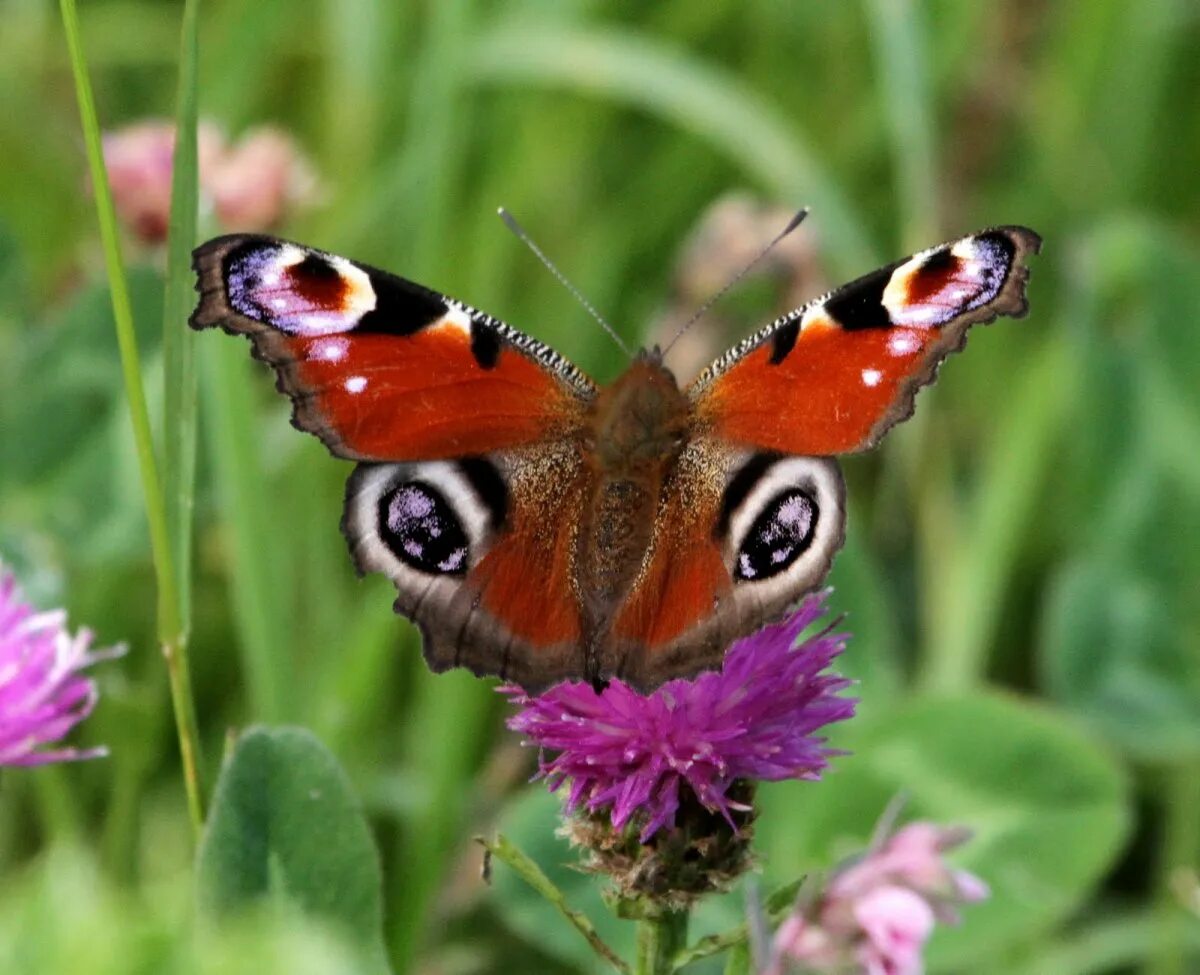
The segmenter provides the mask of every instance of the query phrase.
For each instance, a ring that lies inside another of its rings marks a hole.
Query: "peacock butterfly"
[[[772,322],[722,355],[682,389],[656,349],[642,350],[614,383],[599,386],[552,348],[457,300],[370,266],[274,237],[232,234],[205,243],[193,254],[200,298],[190,325],[250,336],[254,355],[276,369],[278,387],[293,399],[293,424],[320,437],[334,455],[359,462],[347,485],[342,527],[358,569],[389,575],[399,591],[394,608],[421,627],[427,661],[435,672],[459,666],[517,682],[532,692],[564,679],[618,677],[642,689],[719,666],[729,642],[762,626],[822,582],[845,535],[845,488],[835,455],[866,450],[912,412],[916,389],[932,381],[944,356],[963,347],[969,325],[1026,313],[1027,258],[1041,247],[1037,233],[1004,225],[928,249],[862,277]]]

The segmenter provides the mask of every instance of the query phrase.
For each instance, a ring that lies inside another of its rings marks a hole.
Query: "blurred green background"
[[[835,737],[852,751],[822,783],[764,787],[757,840],[764,885],[785,881],[855,848],[895,791],[908,793],[910,814],[972,826],[977,836],[960,861],[990,882],[995,896],[935,939],[930,970],[987,973],[1200,972],[1200,43],[1200,8],[1191,0],[591,2],[584,0],[205,0],[200,5],[199,113],[234,134],[268,121],[288,129],[315,162],[322,197],[283,228],[288,235],[401,272],[468,301],[551,343],[600,380],[622,367],[612,344],[494,216],[508,206],[600,310],[634,343],[695,297],[685,286],[685,244],[715,202],[734,191],[785,210],[812,205],[799,284],[810,295],[914,249],[994,223],[1026,223],[1046,238],[1030,284],[1030,317],[980,329],[881,449],[845,462],[851,505],[848,543],[834,568],[834,605],[854,635],[843,666],[860,681],[860,715]],[[258,925],[196,951],[189,931],[192,849],[166,678],[154,631],[154,578],[71,75],[57,6],[38,0],[6,0],[0,11],[0,552],[41,606],[64,605],[104,643],[129,641],[129,655],[97,672],[104,698],[79,737],[111,746],[111,758],[86,765],[4,772],[0,790],[0,972],[351,971],[320,933]],[[355,578],[337,527],[347,466],[287,426],[287,408],[242,343],[202,335],[191,657],[210,783],[228,731],[257,721],[306,725],[338,756],[367,812],[384,859],[384,938],[396,972],[597,971],[585,945],[503,870],[484,888],[471,835],[502,827],[598,916],[596,883],[561,867],[572,858],[553,834],[557,804],[526,783],[534,759],[501,724],[506,707],[485,681],[426,672],[412,627],[392,614],[387,581]],[[83,0],[82,30],[103,128],[174,113],[181,3]],[[161,416],[162,254],[125,242],[152,416]],[[747,283],[698,332],[695,345],[712,355],[773,314],[792,282],[774,274]],[[705,907],[697,932],[737,922],[740,892]],[[614,943],[629,944],[621,924],[603,923]]]

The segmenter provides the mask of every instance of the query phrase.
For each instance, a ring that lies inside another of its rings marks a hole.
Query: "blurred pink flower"
[[[212,199],[217,221],[227,230],[267,229],[277,224],[292,207],[310,201],[315,193],[316,183],[315,173],[290,136],[280,129],[264,126],[252,130],[218,159],[204,182]]]
[[[42,746],[59,741],[91,712],[99,695],[94,681],[81,675],[81,671],[95,662],[120,654],[120,647],[91,653],[92,634],[84,628],[73,635],[66,630],[66,614],[62,609],[39,613],[23,600],[12,575],[0,568],[0,765],[33,765],[94,757],[107,753],[104,748],[39,750]]]
[[[865,938],[858,950],[858,959],[866,975],[920,975],[923,970],[922,948],[934,929],[934,912],[928,902],[910,889],[894,886],[881,886],[867,893],[853,905],[854,917]]]
[[[912,889],[931,904],[940,920],[953,923],[958,919],[953,909],[954,904],[978,901],[988,897],[988,888],[982,881],[968,872],[952,868],[942,854],[964,843],[971,835],[966,829],[941,827],[928,822],[915,822],[902,827],[878,849],[839,873],[830,884],[830,892],[843,901],[858,899],[877,887],[892,885]]]
[[[267,230],[279,223],[290,209],[313,199],[316,183],[312,168],[292,139],[279,129],[265,126],[249,130],[238,143],[230,145],[217,125],[206,121],[198,126],[198,156],[201,209],[211,208],[222,230]],[[171,121],[149,119],[105,134],[103,140],[105,161],[117,216],[133,235],[146,244],[159,244],[166,239],[169,222],[175,130]]]
[[[103,151],[117,216],[135,236],[147,243],[159,243],[166,239],[169,220],[175,129],[173,123],[163,120],[147,120],[103,135]],[[215,125],[205,122],[198,127],[198,157],[201,183],[224,148],[224,138]]]
[[[937,921],[957,923],[956,905],[984,899],[989,892],[985,884],[973,875],[949,866],[942,855],[968,838],[966,830],[940,827],[923,821],[907,825],[860,858],[836,870],[822,893],[800,906],[777,930],[767,975],[781,975],[790,961],[811,972],[865,975],[922,975],[924,947]]]

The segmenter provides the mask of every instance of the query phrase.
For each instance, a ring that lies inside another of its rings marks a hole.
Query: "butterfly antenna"
[[[778,244],[798,227],[809,213],[809,207],[804,207],[795,214],[784,229],[764,247],[716,293],[701,305],[699,309],[681,326],[663,351],[663,356],[694,323],[704,316],[710,309],[773,250]]]
[[[633,358],[633,354],[626,344],[612,327],[582,294],[549,259],[529,236],[510,213],[504,207],[498,207],[498,214],[507,226],[535,255],[543,264],[605,330],[628,357]]]

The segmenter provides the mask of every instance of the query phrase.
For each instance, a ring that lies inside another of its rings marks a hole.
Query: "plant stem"
[[[501,834],[492,841],[477,836],[477,842],[485,848],[491,856],[505,863],[560,912],[567,922],[581,934],[596,953],[615,970],[626,975],[631,971],[623,960],[600,937],[590,919],[583,913],[570,907],[563,894],[533,860]]]
[[[1164,791],[1166,798],[1162,847],[1159,856],[1159,918],[1162,929],[1144,969],[1147,975],[1182,975],[1186,970],[1186,928],[1196,924],[1182,909],[1175,891],[1175,880],[1181,870],[1200,869],[1200,769],[1195,761],[1184,760],[1166,770]]]
[[[635,975],[668,975],[675,970],[675,956],[685,947],[687,934],[688,914],[686,910],[676,911],[664,910],[638,920],[636,957],[634,968]]]
[[[60,8],[71,62],[96,205],[127,401],[128,401],[148,523],[158,598],[157,619],[158,638],[166,661],[174,709],[190,817],[197,837],[203,827],[203,806],[198,737],[190,687],[186,651],[165,501],[158,471],[133,322],[132,310],[120,251],[116,218],[104,160],[99,126],[81,41],[75,0],[60,0]]]
[[[696,961],[723,953],[728,952],[727,972],[748,970],[750,931],[747,922],[721,933],[705,936],[686,948],[681,946],[674,960],[674,968],[678,970]],[[763,906],[768,921],[773,925],[780,923],[795,907],[798,896],[806,880],[802,878],[777,888],[767,897]]]

